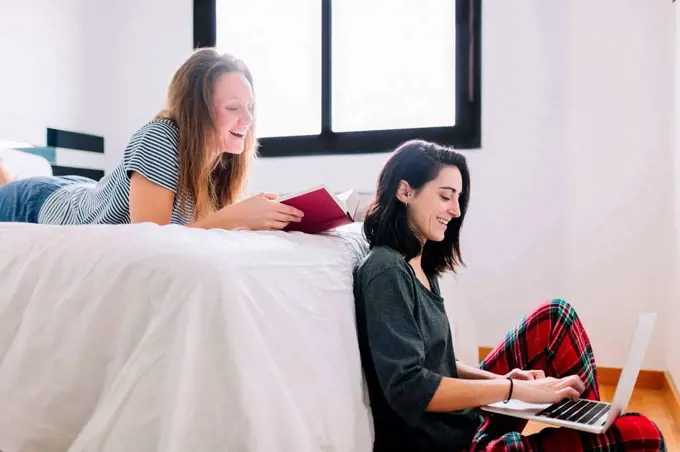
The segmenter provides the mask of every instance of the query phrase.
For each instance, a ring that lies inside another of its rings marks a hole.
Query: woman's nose
[[[449,213],[452,217],[456,218],[460,217],[461,213],[459,204],[457,203],[449,209]]]
[[[253,123],[253,116],[252,112],[248,111],[246,111],[246,112],[241,118],[241,122],[250,125]]]

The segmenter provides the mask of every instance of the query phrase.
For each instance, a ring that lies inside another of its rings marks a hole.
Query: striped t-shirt
[[[134,170],[149,180],[177,194],[179,177],[179,130],[173,121],[168,119],[157,119],[149,122],[143,126],[134,134],[125,150],[123,160],[114,170],[99,181],[72,183],[58,189],[47,198],[40,210],[39,223],[65,225],[102,224],[123,224],[130,223],[129,201],[130,178]],[[182,214],[177,196],[173,208],[171,223],[185,225],[193,221],[194,204],[191,199],[186,202],[186,215]]]

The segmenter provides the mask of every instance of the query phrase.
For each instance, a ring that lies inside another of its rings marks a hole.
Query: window
[[[321,6],[318,0],[254,0],[248,1],[216,0],[217,31],[215,44],[218,49],[235,55],[245,61],[253,75],[256,94],[257,124],[257,134],[259,138],[282,136],[317,135],[321,133],[320,111],[321,99],[321,20]]]
[[[480,77],[480,18],[481,0],[368,0],[252,0],[247,2],[232,0],[194,0],[194,48],[212,46],[242,58],[252,70],[257,101],[258,138],[261,144],[259,152],[262,157],[369,153],[391,151],[402,142],[415,137],[461,148],[479,148],[481,142]]]

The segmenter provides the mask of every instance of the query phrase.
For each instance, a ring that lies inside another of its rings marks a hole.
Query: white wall
[[[105,64],[112,82],[109,89],[104,88],[108,95],[108,106],[92,105],[93,112],[107,111],[107,160],[110,168],[117,165],[129,138],[144,122],[150,119],[163,108],[167,87],[174,72],[188,55],[192,48],[193,0],[119,0],[106,6],[109,10],[105,21],[113,40],[103,49],[105,53],[92,60]]]
[[[140,122],[155,114],[163,104],[166,87],[172,73],[191,49],[192,37],[191,30],[192,0],[183,0],[166,3],[158,0],[104,2],[84,0],[25,0],[21,2],[0,2],[0,68],[0,139],[22,141],[40,145],[45,144],[46,127],[50,127],[105,136],[107,170],[116,165],[127,141]],[[163,20],[159,21],[159,11],[163,12]]]
[[[79,24],[82,0],[25,0],[21,2],[9,1],[0,1],[0,139],[14,139],[42,143],[45,139],[45,126],[76,130],[83,118],[81,106],[82,97],[79,87],[84,62],[80,48],[83,36]]]
[[[540,300],[558,296],[571,300],[583,317],[602,365],[621,366],[637,313],[650,310],[668,311],[677,291],[672,268],[676,240],[670,206],[674,199],[672,142],[673,84],[674,6],[669,0],[655,0],[641,3],[630,0],[547,2],[539,0],[515,0],[511,2],[485,2],[483,20],[483,150],[467,152],[473,175],[472,203],[464,234],[464,256],[468,265],[459,277],[476,317],[481,345],[494,345],[511,326]],[[78,120],[106,136],[109,168],[116,164],[131,133],[162,107],[165,90],[172,73],[192,49],[192,0],[124,0],[103,10],[88,5],[77,11],[89,17],[84,34],[94,38],[79,45],[88,70],[79,74],[85,87],[84,110],[65,113],[47,109],[46,119],[60,118],[67,125]],[[257,162],[251,185],[252,191],[293,191],[321,182],[337,190],[351,187],[370,191],[386,155],[262,159]],[[655,334],[644,366],[660,369],[670,362],[662,347],[664,335]],[[61,72],[57,80],[49,79],[47,93],[67,89],[73,99],[78,97],[67,74]],[[44,35],[41,49],[75,45],[65,33],[53,43]],[[63,5],[49,12],[63,14]],[[19,81],[29,80],[25,70]]]
[[[661,1],[639,3],[628,1],[550,3],[534,0],[485,3],[484,17],[483,150],[467,152],[473,172],[472,208],[465,230],[465,254],[468,267],[460,276],[474,310],[482,345],[495,345],[520,316],[541,299],[564,296],[574,304],[582,316],[602,365],[622,366],[638,313],[659,310],[661,323],[670,300],[675,298],[672,245],[675,241],[673,229],[672,121],[673,53],[674,29],[672,3]],[[267,159],[259,162],[255,190],[296,190],[315,183],[318,173],[336,190],[351,186],[370,190],[385,156]],[[665,367],[663,323],[651,343],[645,364],[649,368]]]
[[[676,6],[675,14],[676,28],[675,51],[675,113],[674,118],[676,126],[675,131],[674,153],[675,163],[675,193],[676,235],[680,237],[680,78],[680,34],[680,9]],[[667,350],[666,357],[666,366],[675,384],[676,388],[680,388],[680,350],[677,345],[680,344],[680,328],[677,327],[677,322],[680,318],[680,296],[675,296],[669,300],[669,307],[667,337],[666,343],[670,345]],[[676,252],[676,276],[680,268],[677,264],[680,259],[680,240],[678,240],[678,248]],[[676,283],[680,284],[680,277]]]
[[[569,29],[567,111],[567,234],[567,293],[580,307],[592,327],[592,340],[607,353],[607,362],[623,363],[637,314],[644,311],[660,311],[659,324],[648,354],[648,364],[664,369],[666,315],[670,301],[677,299],[674,246],[677,240],[673,224],[673,112],[675,19],[673,3],[661,0],[640,3],[635,1],[608,0],[595,3],[575,2],[569,12]]]

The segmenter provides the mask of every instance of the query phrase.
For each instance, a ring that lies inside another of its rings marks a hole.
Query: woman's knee
[[[541,303],[535,310],[539,312],[543,311],[550,314],[550,317],[565,319],[572,321],[578,318],[578,315],[574,307],[567,301],[563,299],[555,298]]]
[[[645,446],[634,450],[655,451],[665,451],[666,447],[663,434],[658,426],[654,422],[644,415],[637,413],[626,413],[617,419],[612,428],[616,429],[625,446],[627,444],[642,444]]]

